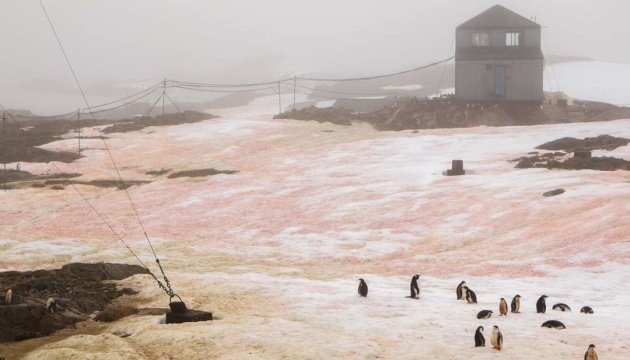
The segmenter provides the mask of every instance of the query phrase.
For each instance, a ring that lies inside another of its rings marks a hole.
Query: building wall
[[[543,101],[543,70],[544,62],[541,58],[532,60],[456,60],[456,98],[461,100],[478,101]],[[506,65],[505,97],[497,97],[494,93],[494,65]]]
[[[536,47],[540,48],[541,44],[541,29],[535,29],[531,28],[525,29],[517,29],[503,29],[481,30],[474,30],[470,29],[462,30],[457,30],[456,37],[456,47],[461,48],[472,47],[473,34],[477,32],[485,32],[489,33],[490,43],[490,47],[505,47],[506,39],[506,32],[517,32],[519,31],[523,33],[521,41],[522,41],[521,46],[532,47]]]

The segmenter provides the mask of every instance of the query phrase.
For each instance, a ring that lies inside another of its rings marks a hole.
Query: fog
[[[626,19],[630,6],[626,0],[595,1],[591,0],[386,0],[213,0],[133,0],[49,0],[44,3],[89,98],[115,98],[129,93],[132,87],[166,78],[190,81],[231,82],[268,80],[295,74],[311,74],[335,76],[367,75],[405,69],[451,56],[454,52],[453,38],[456,26],[498,2],[526,17],[535,18],[543,27],[544,54],[583,56],[610,62],[630,62],[630,47],[622,46],[618,39],[630,35],[630,24]],[[0,0],[2,48],[0,59],[0,103],[9,108],[23,107],[43,112],[76,108],[81,102],[69,71],[38,1],[34,0]]]

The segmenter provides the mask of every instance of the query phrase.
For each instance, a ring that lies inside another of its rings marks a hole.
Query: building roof
[[[506,8],[500,5],[496,5],[458,26],[457,29],[488,29],[511,28],[540,28],[540,25]]]
[[[540,48],[536,47],[471,47],[469,48],[458,48],[456,51],[456,60],[521,60],[544,59],[544,56]]]

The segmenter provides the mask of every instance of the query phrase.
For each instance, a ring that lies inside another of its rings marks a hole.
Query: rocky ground
[[[511,161],[517,162],[516,168],[540,168],[555,169],[578,170],[597,170],[601,171],[630,170],[630,161],[624,159],[606,156],[593,157],[590,151],[599,150],[611,151],[628,144],[630,140],[623,138],[615,137],[608,135],[599,135],[601,136],[582,139],[567,137],[551,141],[536,147],[537,149],[554,151],[542,154],[537,152],[533,152],[526,156]]]
[[[0,149],[0,163],[32,162],[37,163],[47,163],[51,161],[57,161],[69,163],[81,158],[77,151],[50,151],[39,146],[70,137],[78,137],[77,130],[99,126],[107,126],[102,129],[102,133],[117,133],[140,130],[150,126],[164,126],[198,122],[203,120],[216,118],[216,116],[202,112],[184,111],[185,112],[151,117],[147,116],[120,120],[99,120],[95,121],[91,119],[76,120],[58,119],[36,119],[17,117],[12,117],[3,125],[2,145]],[[83,135],[81,139],[102,139],[101,135],[95,136],[87,136]]]
[[[124,295],[134,295],[135,291],[129,288],[118,289],[114,283],[104,281],[111,280],[121,280],[136,274],[147,274],[146,270],[142,267],[135,265],[104,263],[91,264],[81,263],[72,263],[55,270],[15,271],[0,272],[0,287],[2,295],[10,288],[13,294],[13,304],[7,304],[4,298],[0,302],[0,342],[24,340],[48,335],[58,330],[73,326],[78,322],[97,316],[98,312],[103,311],[112,300]],[[56,299],[57,307],[55,313],[47,313],[44,307],[48,298]],[[100,314],[102,320],[113,320],[111,313]]]
[[[416,129],[461,128],[480,126],[502,126],[529,125],[602,121],[630,117],[630,108],[620,107],[602,103],[579,101],[574,101],[566,106],[562,106],[555,103],[544,104],[542,108],[537,105],[499,104],[470,104],[462,103],[450,98],[430,99],[402,98],[392,104],[372,112],[356,113],[345,109],[312,107],[283,113],[275,117],[281,119],[312,120],[323,122],[330,122],[341,125],[349,125],[353,122],[365,122],[371,124],[375,129],[386,131],[394,131]]]

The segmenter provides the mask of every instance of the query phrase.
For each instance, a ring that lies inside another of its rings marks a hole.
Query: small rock
[[[553,190],[543,193],[543,196],[547,197],[556,196],[564,193],[566,191],[563,189],[556,189],[554,190]]]
[[[128,330],[124,329],[117,329],[113,331],[112,334],[117,336],[123,338],[131,336],[131,334]]]

